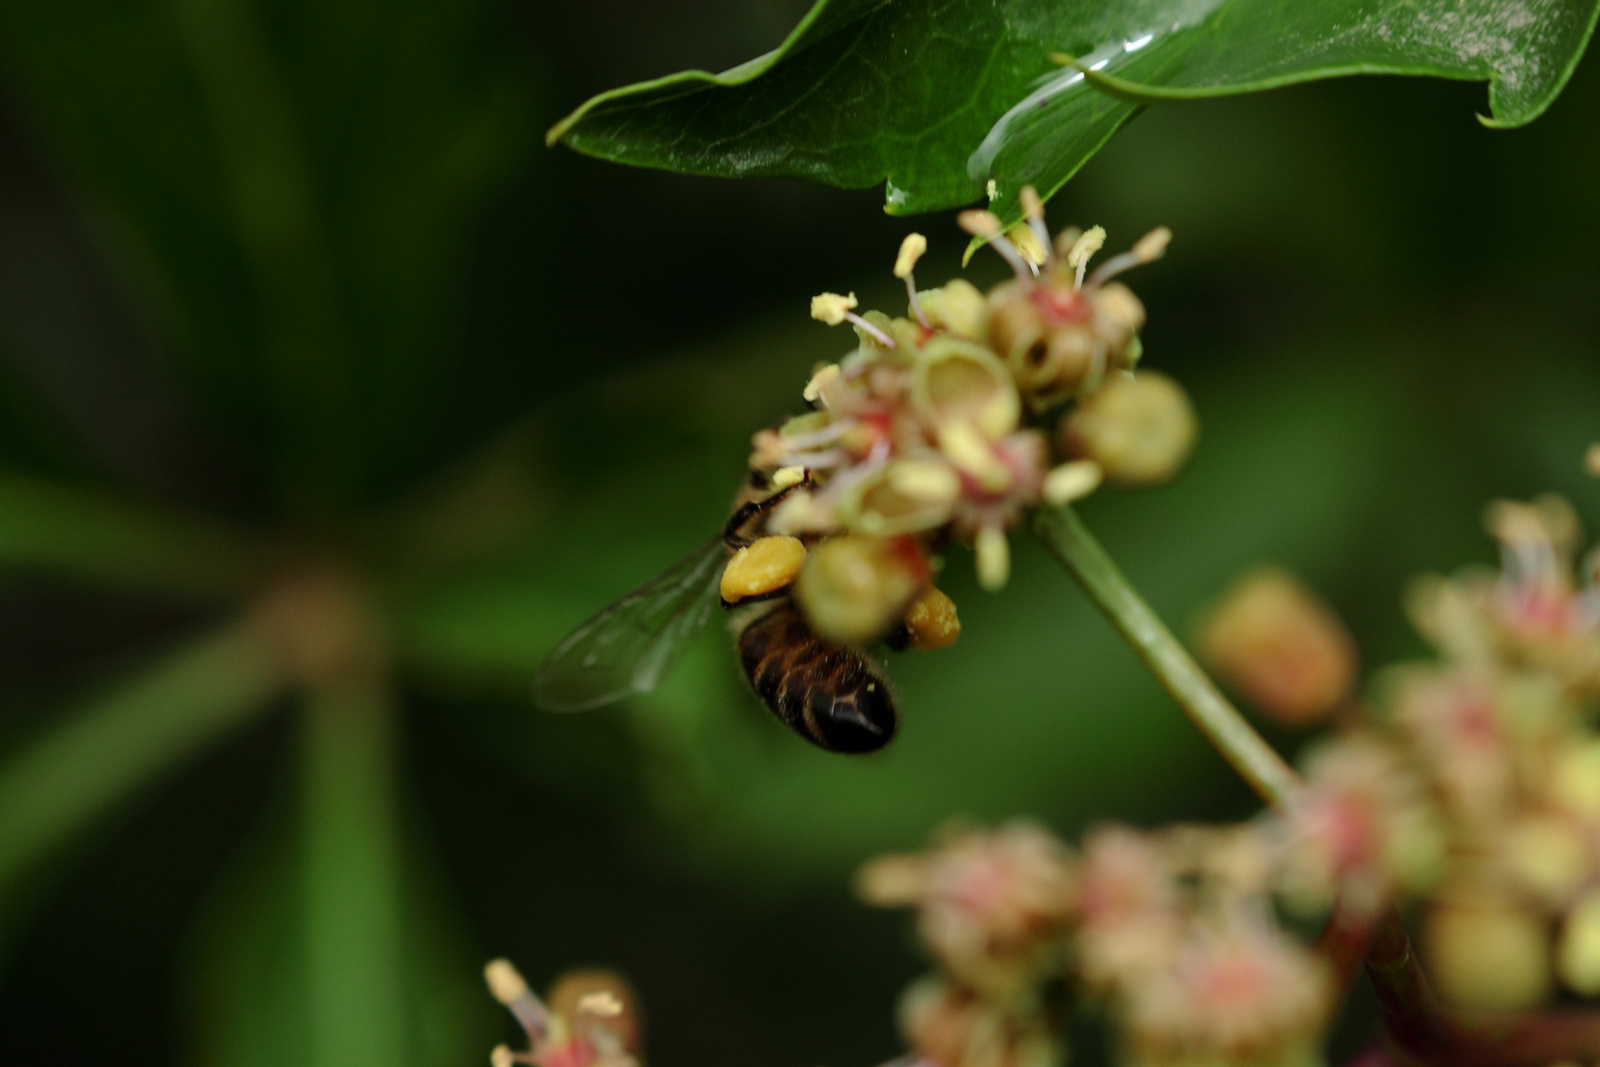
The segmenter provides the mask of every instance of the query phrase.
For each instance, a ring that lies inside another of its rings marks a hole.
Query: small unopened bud
[[[501,1004],[509,1006],[530,991],[525,980],[509,960],[501,958],[490,961],[485,967],[484,976],[491,993]]]
[[[795,596],[809,624],[822,638],[840,643],[867,644],[880,638],[892,628],[928,577],[927,563],[913,539],[845,535],[829,539],[815,548],[795,584]]]
[[[1109,482],[1131,485],[1151,485],[1170,479],[1183,465],[1193,448],[1199,430],[1194,410],[1182,388],[1171,378],[1147,370],[1135,376],[1118,375],[1081,403],[1064,424],[1065,451],[1077,458],[1093,459],[1100,464]]]
[[[926,237],[918,233],[911,233],[903,240],[896,259],[893,272],[897,278],[905,279],[911,275],[917,262],[927,249]]]
[[[774,592],[791,584],[805,562],[807,554],[804,544],[793,536],[776,535],[759,538],[750,545],[741,548],[730,558],[723,572],[720,584],[721,599],[728,604]]]
[[[859,304],[854,292],[847,295],[825,292],[811,299],[811,317],[828,325],[838,325],[844,322],[847,314]]]
[[[1550,986],[1549,946],[1542,919],[1504,899],[1474,896],[1438,902],[1428,913],[1424,933],[1429,975],[1434,978],[1441,996],[1451,1005],[1468,1011],[1507,1012],[1528,1008],[1544,999]]]
[[[1551,905],[1564,905],[1588,876],[1590,867],[1587,841],[1576,823],[1547,816],[1527,816],[1520,820],[1508,836],[1507,853],[1511,869],[1521,884]]]
[[[1325,720],[1347,699],[1356,677],[1355,645],[1338,618],[1300,579],[1278,568],[1263,567],[1241,578],[1210,611],[1199,629],[1199,651],[1225,681],[1232,685],[1271,719],[1288,725],[1306,726]]]
[[[1066,504],[1087,496],[1100,486],[1104,473],[1094,461],[1080,460],[1060,465],[1051,470],[1046,476],[1042,492],[1043,498],[1049,503],[1056,505]]]
[[[962,630],[954,601],[930,583],[910,604],[902,619],[911,638],[911,647],[921,650],[929,650],[946,647],[955,642]]]
[[[997,526],[984,526],[979,529],[974,542],[977,575],[980,585],[987,591],[997,591],[1005,586],[1009,578],[1010,560],[1008,539],[1004,530]]]

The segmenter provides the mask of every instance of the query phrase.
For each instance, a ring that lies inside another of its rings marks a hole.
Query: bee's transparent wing
[[[633,693],[650,691],[680,658],[709,618],[727,551],[720,539],[714,539],[651,581],[619,599],[579,626],[550,653],[534,681],[534,703],[551,711],[580,711],[611,703]]]

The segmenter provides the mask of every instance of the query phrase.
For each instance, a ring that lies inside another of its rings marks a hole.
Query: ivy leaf
[[[1600,4],[1591,0],[1002,0],[820,0],[778,49],[718,75],[694,70],[600,94],[553,127],[546,140],[615,162],[723,177],[796,177],[849,188],[886,181],[887,210],[894,215],[939,210],[989,195],[997,212],[1016,218],[1016,193],[1026,184],[1052,194],[1146,103],[1256,91],[1317,79],[1356,74],[1407,74],[1489,82],[1490,126],[1522,126],[1544,111],[1563,88],[1593,32]]]

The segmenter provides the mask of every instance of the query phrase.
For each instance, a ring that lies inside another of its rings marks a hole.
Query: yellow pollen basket
[[[750,545],[739,549],[725,567],[720,584],[720,594],[723,601],[730,604],[745,599],[775,592],[791,584],[805,562],[807,551],[801,540],[791,536],[777,535],[760,538]]]
[[[912,602],[904,614],[903,621],[911,636],[911,646],[922,651],[946,647],[954,643],[962,630],[955,603],[945,594],[930,583]]]

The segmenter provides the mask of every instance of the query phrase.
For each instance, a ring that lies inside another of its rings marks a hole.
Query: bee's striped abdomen
[[[804,738],[829,751],[860,754],[882,748],[894,736],[898,716],[885,678],[866,654],[851,646],[826,642],[810,629],[791,600],[785,600],[747,625],[738,638],[739,657],[753,689],[780,720]]]

